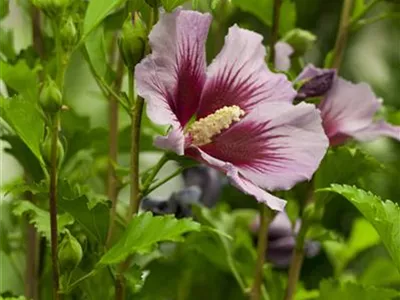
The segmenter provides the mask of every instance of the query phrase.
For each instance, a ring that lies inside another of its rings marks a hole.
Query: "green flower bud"
[[[56,17],[61,15],[64,11],[70,4],[72,0],[32,0],[33,4],[39,8],[47,15],[50,17]]]
[[[60,244],[58,252],[58,257],[60,269],[62,273],[68,273],[74,270],[78,266],[82,259],[83,253],[81,246],[77,239],[71,235],[69,231],[66,231],[66,234]]]
[[[45,136],[40,146],[41,155],[48,166],[52,165],[51,164],[51,151],[52,147],[51,146],[52,142],[51,133],[49,129],[47,127]],[[59,139],[57,142],[57,165],[60,166],[64,157],[64,149],[62,144]]]
[[[78,40],[78,33],[72,17],[68,17],[67,21],[66,21],[62,27],[60,32],[62,45],[65,50],[71,50],[76,44]]]
[[[39,103],[41,107],[45,113],[53,114],[57,112],[61,109],[62,103],[62,95],[55,82],[50,78],[48,78],[45,83],[40,93],[39,99]]]
[[[150,6],[154,8],[155,7],[159,7],[161,5],[160,0],[145,0],[146,3]]]
[[[290,31],[283,37],[282,41],[283,41],[289,44],[294,48],[296,55],[302,55],[312,47],[316,40],[316,36],[310,32],[308,31],[296,28]]]
[[[146,43],[146,31],[144,23],[138,18],[133,22],[130,14],[123,25],[122,34],[119,40],[119,46],[120,52],[125,64],[131,72],[133,71],[136,64],[139,63],[144,56]]]

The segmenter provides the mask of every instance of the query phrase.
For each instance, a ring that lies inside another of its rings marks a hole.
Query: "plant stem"
[[[255,269],[254,279],[251,291],[251,296],[249,297],[253,300],[257,300],[261,299],[261,290],[263,278],[263,267],[264,265],[267,246],[267,242],[268,228],[269,224],[272,220],[273,212],[264,204],[260,204],[260,227],[258,232],[257,247],[257,259]]]
[[[108,166],[107,189],[108,198],[111,200],[112,205],[110,211],[110,217],[109,226],[106,243],[106,247],[108,246],[110,241],[111,241],[115,223],[118,189],[118,185],[117,178],[115,172],[113,163],[117,161],[118,149],[118,100],[111,93],[109,96],[109,157]],[[117,92],[121,90],[122,81],[124,72],[124,66],[123,61],[121,55],[119,55],[117,65],[116,77],[114,85],[114,88]]]
[[[350,29],[350,32],[353,33],[359,30],[365,26],[368,25],[378,22],[382,20],[389,19],[400,19],[400,13],[383,13],[377,16],[361,20],[356,23],[352,23],[352,25]]]
[[[351,25],[355,24],[356,23],[368,13],[374,6],[383,1],[384,0],[374,0],[370,2],[361,13],[355,16],[351,21]]]
[[[271,32],[270,42],[269,47],[270,45],[270,50],[269,61],[273,63],[275,58],[275,45],[278,40],[279,31],[280,13],[280,9],[282,4],[282,0],[276,0],[274,1],[273,12],[273,20]]]
[[[170,175],[158,181],[152,186],[146,190],[146,193],[143,193],[143,196],[145,196],[153,191],[164,184],[165,183],[174,178],[180,174],[182,173],[185,168],[184,167],[180,167],[182,168],[179,168],[174,172]]]
[[[33,47],[38,55],[42,60],[44,57],[44,45],[43,38],[41,30],[41,18],[40,11],[36,6],[32,5],[31,10],[31,15],[32,33]]]
[[[341,15],[340,21],[339,28],[335,44],[333,55],[332,65],[331,67],[339,70],[343,57],[344,52],[347,42],[349,32],[350,24],[350,17],[353,4],[353,0],[344,0]]]
[[[284,300],[289,300],[293,299],[296,290],[296,286],[299,279],[300,273],[304,258],[304,247],[306,234],[309,228],[308,223],[303,220],[298,234],[296,238],[296,243],[293,252],[289,271],[288,280],[285,296]]]

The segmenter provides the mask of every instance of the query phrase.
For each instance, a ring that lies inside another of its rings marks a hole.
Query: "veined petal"
[[[352,136],[356,139],[362,141],[369,141],[373,140],[382,136],[385,136],[393,138],[400,141],[400,126],[396,126],[388,123],[382,120],[372,124],[364,129],[361,130],[353,133]]]
[[[178,127],[174,128],[169,132],[167,136],[157,136],[154,141],[154,145],[159,148],[172,151],[178,154],[179,155],[183,155],[184,153],[184,144],[185,140],[184,135],[182,128],[179,124]]]
[[[288,43],[282,42],[277,42],[274,47],[275,49],[275,54],[274,65],[277,70],[283,71],[287,71],[289,70],[291,65],[290,56],[293,54],[294,50]]]
[[[328,146],[328,140],[322,128],[319,112],[312,104],[301,103],[295,106],[287,103],[271,103],[267,102],[252,111],[241,120],[214,138],[212,142],[200,147],[203,151],[220,160],[228,162],[234,165],[242,176],[259,186],[271,190],[286,190],[291,188],[298,182],[310,179],[322,160]]]
[[[178,122],[184,126],[197,110],[201,93],[205,80],[205,71],[206,67],[205,56],[205,44],[211,19],[211,15],[177,9],[174,13],[162,15],[159,21],[154,27],[149,36],[152,53],[136,66],[135,71],[138,94],[147,100],[147,109],[149,117],[153,122],[161,124],[170,124]]]
[[[265,49],[262,43],[262,36],[258,34],[238,27],[235,25],[229,29],[229,32],[225,39],[225,44],[221,51],[208,68],[207,71],[207,79],[203,91],[200,105],[198,113],[198,117],[204,117],[225,106],[229,106],[236,105],[245,111],[249,111],[258,104],[267,101],[275,101],[291,103],[296,94],[286,76],[282,74],[274,74],[268,68],[264,60],[265,56]]]
[[[377,98],[371,89],[370,86],[364,83],[354,84],[339,77],[334,83],[318,107],[321,111],[321,116],[323,120],[323,125],[326,133],[330,139],[335,139],[335,136],[352,136],[355,132],[360,131],[368,127],[372,124],[374,116],[380,106],[380,104]]]
[[[269,207],[274,210],[283,211],[286,203],[286,201],[266,192],[247,179],[240,175],[237,168],[229,162],[225,162],[211,156],[203,151],[197,147],[191,147],[187,149],[186,148],[187,154],[217,169],[225,173],[228,177],[233,185],[246,194],[252,195],[258,202],[266,204]]]

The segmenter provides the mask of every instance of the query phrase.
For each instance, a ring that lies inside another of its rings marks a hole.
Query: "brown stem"
[[[261,203],[260,214],[260,227],[258,233],[257,256],[257,260],[256,262],[254,279],[251,291],[250,298],[252,300],[257,300],[261,299],[261,292],[263,277],[263,267],[264,265],[267,246],[267,242],[268,228],[269,224],[272,220],[273,212],[265,205]]]
[[[350,16],[353,4],[353,0],[344,0],[342,9],[340,22],[337,36],[334,49],[333,55],[333,59],[331,67],[339,70],[343,57],[344,52],[347,42],[349,32],[350,22]]]
[[[30,224],[27,224],[27,244],[26,259],[25,282],[25,297],[29,299],[38,300],[38,274],[37,261],[38,239],[38,235],[34,226]]]
[[[112,238],[113,231],[115,226],[116,211],[117,203],[118,185],[118,181],[115,172],[114,164],[113,163],[117,161],[118,149],[118,101],[111,93],[109,96],[109,158],[108,165],[107,190],[108,198],[111,200],[112,204],[110,211],[110,219],[108,233],[106,243],[106,247],[108,246]],[[122,82],[124,71],[124,66],[123,61],[121,56],[119,54],[118,58],[116,76],[114,84],[114,89],[117,93],[121,90]]]
[[[279,32],[280,13],[280,9],[282,4],[282,0],[276,0],[274,1],[273,12],[273,20],[271,32],[270,43],[270,52],[269,61],[274,62],[275,56],[275,45],[278,40]]]
[[[53,276],[53,299],[58,300],[60,299],[59,290],[59,272],[57,254],[58,243],[57,220],[57,201],[58,165],[58,149],[57,145],[58,141],[58,130],[60,119],[59,113],[56,113],[52,121],[51,146],[51,154],[50,177],[50,190],[49,194],[50,216],[51,238],[51,256]]]
[[[33,47],[41,59],[44,59],[44,54],[45,56],[44,49],[44,45],[43,36],[41,30],[41,18],[40,11],[36,6],[32,5],[31,12],[32,33]]]

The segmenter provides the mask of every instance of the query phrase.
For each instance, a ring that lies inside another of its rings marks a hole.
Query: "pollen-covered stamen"
[[[239,121],[241,116],[244,116],[245,112],[238,106],[235,105],[231,106],[226,106],[218,110],[204,118],[202,118],[193,123],[188,130],[188,132],[192,138],[192,144],[197,146],[201,146],[210,143],[212,138],[213,137],[218,134],[224,129],[228,129],[233,122]]]

